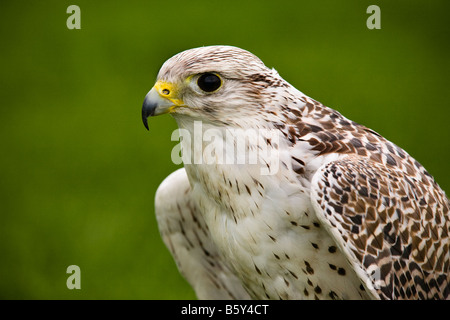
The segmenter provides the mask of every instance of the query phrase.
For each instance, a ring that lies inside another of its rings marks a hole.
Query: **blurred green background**
[[[405,149],[424,165],[444,189],[450,192],[450,152],[449,27],[448,16],[450,4],[446,1],[376,1],[197,1],[58,1],[2,1],[0,5],[1,62],[0,119],[1,144],[0,299],[192,299],[196,296],[181,276],[159,236],[153,209],[154,194],[159,183],[177,167],[171,162],[170,153],[176,142],[169,141],[176,124],[170,116],[149,119],[150,132],[145,131],[140,118],[140,110],[144,96],[152,86],[159,68],[166,59],[183,50],[203,45],[222,44],[236,45],[254,53],[304,93],[336,109],[349,118],[370,127]],[[70,30],[66,28],[67,8],[71,3],[81,7],[81,30]],[[366,7],[375,3],[381,7],[381,30],[368,30]],[[81,290],[68,290],[66,268],[73,264],[81,267]]]

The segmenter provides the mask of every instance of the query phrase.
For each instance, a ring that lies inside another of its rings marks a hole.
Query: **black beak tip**
[[[147,118],[143,118],[143,123],[146,129],[149,131],[148,123]]]
[[[149,130],[148,123],[148,118],[149,116],[153,116],[155,110],[155,106],[147,104],[149,103],[145,99],[142,108],[142,120],[144,125],[147,130]]]
[[[142,120],[144,125],[147,130],[149,130],[148,123],[148,116],[149,116],[144,107],[142,110]]]

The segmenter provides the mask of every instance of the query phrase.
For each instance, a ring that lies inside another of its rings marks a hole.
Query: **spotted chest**
[[[239,200],[225,198],[224,204],[208,194],[201,183],[193,184],[193,192],[199,200],[198,205],[211,233],[212,240],[221,254],[241,280],[243,285],[252,297],[258,299],[356,299],[367,298],[364,288],[333,240],[319,222],[311,206],[309,196],[302,186],[294,183],[285,177],[282,185],[290,191],[280,190],[280,185],[271,182],[269,176],[260,184],[243,179],[234,180],[230,185],[227,180],[222,187],[227,189],[228,195],[232,198],[237,191],[236,183],[247,186],[249,190],[257,190],[251,198],[253,203],[238,205]],[[251,208],[251,214],[242,215],[237,208]],[[246,187],[240,187],[241,193],[248,192]],[[283,204],[275,208],[274,203]]]

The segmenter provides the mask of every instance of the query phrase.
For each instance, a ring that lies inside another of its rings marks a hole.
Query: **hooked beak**
[[[148,93],[145,98],[143,103],[142,110],[142,119],[143,123],[147,130],[149,130],[147,118],[150,116],[155,116],[166,113],[170,112],[171,108],[175,106],[174,102],[168,99],[163,97],[159,94],[158,90],[155,85]]]

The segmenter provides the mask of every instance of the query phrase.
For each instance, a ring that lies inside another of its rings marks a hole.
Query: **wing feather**
[[[250,297],[242,286],[241,282],[233,273],[219,253],[210,236],[210,232],[197,207],[195,199],[191,196],[191,189],[184,167],[174,172],[165,179],[156,192],[155,209],[159,230],[164,242],[173,256],[179,270],[194,289],[199,299],[249,299]]]
[[[450,224],[449,201],[442,190],[436,185],[425,184],[401,170],[357,156],[350,157],[323,165],[312,178],[311,198],[317,215],[346,254],[366,288],[376,297],[384,299],[450,299],[450,263],[449,242]]]

